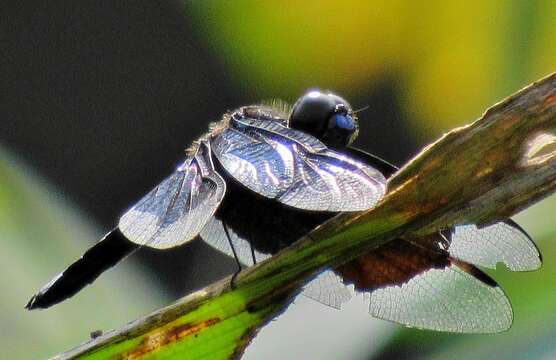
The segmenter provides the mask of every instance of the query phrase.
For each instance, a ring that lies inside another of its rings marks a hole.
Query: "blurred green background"
[[[400,1],[167,1],[78,3],[67,1],[42,3],[9,0],[2,8],[0,74],[3,90],[0,94],[0,288],[1,358],[14,359],[42,359],[86,340],[92,330],[115,328],[231,272],[234,264],[198,241],[175,251],[143,250],[104,275],[76,297],[47,311],[27,312],[22,308],[30,296],[115,224],[120,213],[167,174],[183,158],[183,149],[226,110],[275,97],[292,102],[309,88],[332,89],[351,101],[354,108],[370,107],[362,113],[358,146],[400,164],[447,130],[474,120],[489,106],[536,79],[556,70],[556,3],[552,1],[430,1],[425,4]],[[300,298],[284,314],[262,331],[245,355],[250,359],[356,359],[393,358],[460,359],[464,358],[545,359],[556,357],[556,250],[555,199],[549,198],[515,217],[535,239],[544,256],[544,269],[534,273],[510,273],[502,269],[492,273],[506,290],[516,309],[514,325],[507,333],[495,335],[451,335],[407,329],[368,317],[363,299],[358,297],[339,312]]]

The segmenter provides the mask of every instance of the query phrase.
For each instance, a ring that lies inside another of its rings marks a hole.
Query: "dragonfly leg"
[[[240,262],[238,257],[234,246],[230,236],[229,233],[227,226],[225,222],[222,222],[224,231],[228,240],[230,247],[231,247],[234,258],[238,267],[236,271],[232,276],[231,281],[231,288],[235,290],[235,280],[237,276],[241,271],[242,269],[241,262]]]
[[[255,248],[254,250],[253,244],[251,240],[254,239],[252,229],[250,231],[250,241],[249,241],[252,258],[253,264],[253,266],[257,264],[255,253]]]

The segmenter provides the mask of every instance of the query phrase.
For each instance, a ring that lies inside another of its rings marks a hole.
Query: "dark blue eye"
[[[329,147],[338,149],[343,148],[350,144],[357,134],[357,120],[346,100],[332,93],[325,93],[314,90],[301,97],[295,104],[289,119],[289,125],[291,128],[305,132],[316,137]]]
[[[352,116],[348,115],[340,114],[336,114],[334,115],[333,116],[333,120],[338,128],[344,129],[347,130],[354,130],[356,126],[355,127],[355,122]]]

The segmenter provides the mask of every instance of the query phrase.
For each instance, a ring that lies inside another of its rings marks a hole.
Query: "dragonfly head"
[[[326,93],[314,90],[309,92],[296,101],[290,116],[289,123],[290,127],[307,133],[314,136],[331,148],[343,148],[349,145],[354,140],[357,135],[358,128],[357,119],[352,110],[348,102],[339,96],[332,93]]]

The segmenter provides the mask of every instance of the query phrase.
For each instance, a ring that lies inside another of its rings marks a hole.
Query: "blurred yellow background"
[[[429,1],[424,4],[404,1],[323,1],[237,1],[233,2],[189,2],[186,9],[193,11],[199,28],[210,46],[232,72],[238,84],[267,97],[277,93],[277,88],[293,97],[316,84],[323,88],[333,89],[349,97],[385,76],[393,76],[400,93],[401,104],[419,135],[430,139],[430,132],[438,133],[478,117],[484,109],[527,83],[554,71],[556,55],[556,4],[552,1]]]

